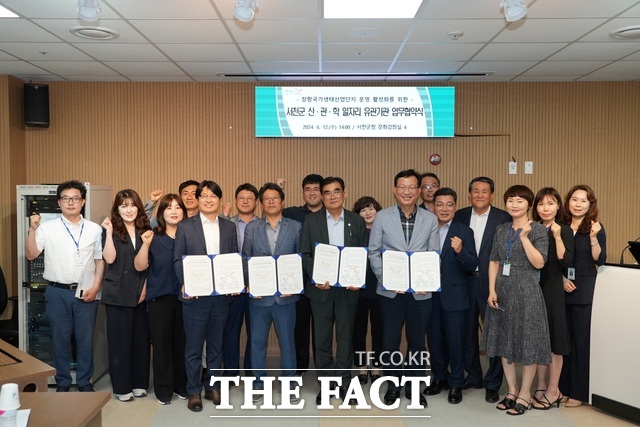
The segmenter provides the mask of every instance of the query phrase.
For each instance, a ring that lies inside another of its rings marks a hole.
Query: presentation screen
[[[454,137],[455,95],[455,87],[255,87],[255,133],[257,137],[449,137]]]

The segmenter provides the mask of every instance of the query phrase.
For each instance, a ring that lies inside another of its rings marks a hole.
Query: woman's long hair
[[[128,233],[123,220],[119,213],[118,207],[128,200],[131,200],[138,210],[137,216],[134,221],[136,232],[136,236],[138,236],[150,229],[149,219],[147,217],[141,200],[138,194],[133,189],[125,189],[118,192],[115,197],[111,210],[111,221],[114,232],[122,242],[127,242]]]
[[[572,215],[569,208],[569,202],[571,198],[576,191],[582,190],[587,193],[587,198],[590,204],[588,212],[583,218],[577,231],[577,232],[586,234],[590,233],[592,222],[596,222],[598,219],[598,211],[597,200],[594,191],[587,185],[582,184],[580,185],[575,185],[567,194],[565,198],[565,204],[566,208],[565,217],[565,222],[567,225],[571,225],[572,219]]]

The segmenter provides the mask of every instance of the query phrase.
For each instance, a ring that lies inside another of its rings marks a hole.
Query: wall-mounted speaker
[[[48,128],[50,125],[49,102],[49,87],[45,84],[38,84],[24,83],[24,122],[26,126]]]

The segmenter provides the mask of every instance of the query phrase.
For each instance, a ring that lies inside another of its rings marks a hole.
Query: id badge
[[[571,280],[575,280],[575,268],[571,267],[572,268],[568,268],[567,273],[567,279]]]
[[[82,266],[83,264],[83,260],[80,252],[77,252],[75,256],[75,265],[78,266]]]
[[[509,276],[510,274],[510,264],[509,262],[505,262],[503,265],[503,270],[502,272],[503,276]]]

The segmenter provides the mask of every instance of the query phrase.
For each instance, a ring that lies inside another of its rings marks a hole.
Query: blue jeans
[[[294,376],[296,369],[296,353],[294,333],[296,318],[296,303],[280,305],[276,303],[270,306],[260,306],[250,300],[251,332],[251,366],[257,379],[254,384],[255,389],[263,389],[263,382],[260,378],[267,375],[266,364],[267,343],[271,322],[273,321],[279,342],[281,355],[280,365],[282,370],[282,376]]]
[[[85,302],[75,297],[75,291],[48,286],[45,291],[46,311],[50,322],[53,359],[53,365],[56,370],[55,379],[58,387],[68,387],[73,383],[70,371],[71,355],[71,338],[73,333],[76,345],[76,353],[77,369],[76,382],[79,387],[89,385],[94,371],[93,354],[93,340],[97,311],[100,301]]]

